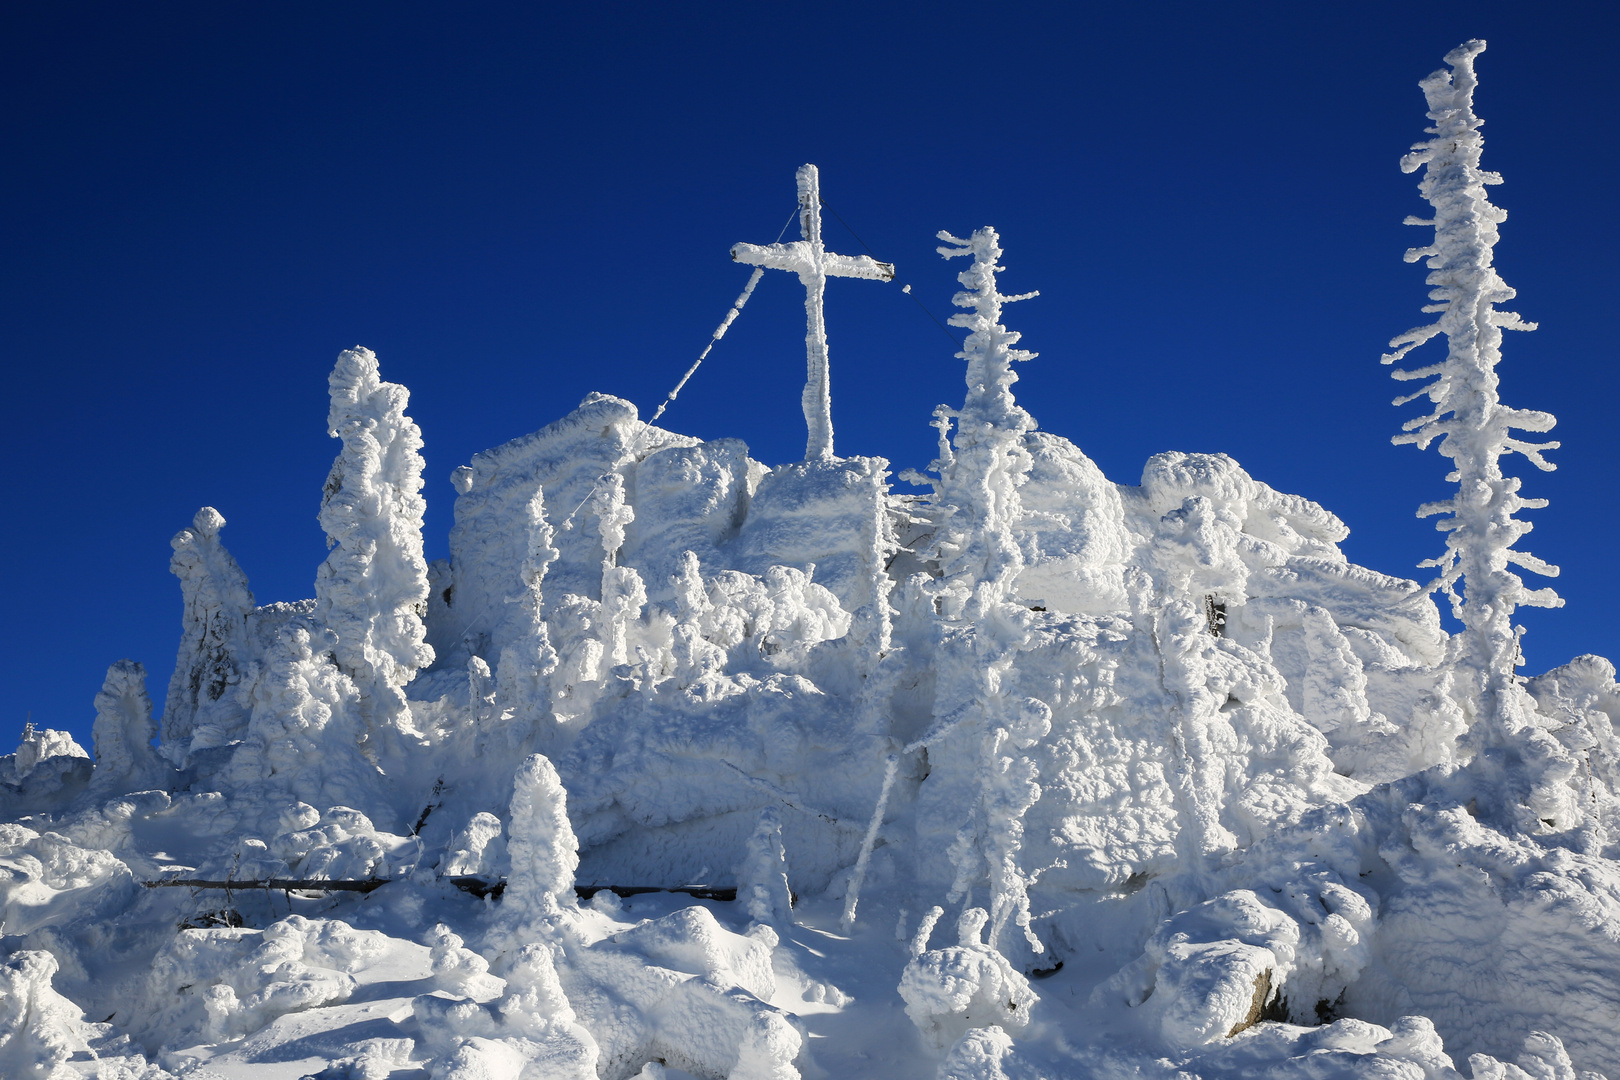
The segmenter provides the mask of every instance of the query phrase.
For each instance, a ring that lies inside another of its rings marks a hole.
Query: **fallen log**
[[[650,893],[681,893],[695,898],[726,902],[735,901],[738,892],[735,887],[681,886],[666,887],[651,886],[575,885],[575,893],[581,900],[589,900],[601,891],[609,891],[621,898]],[[505,890],[506,881],[489,882],[479,878],[462,876],[447,879],[457,888],[481,898],[487,896],[498,900]]]
[[[243,891],[258,890],[330,892],[337,891],[369,893],[393,879],[338,880],[328,879],[245,879],[223,880],[172,878],[141,882],[145,888],[168,887]],[[602,890],[609,891],[622,898],[657,892],[686,894],[695,898],[726,902],[736,901],[736,887],[679,886],[669,887],[644,886],[575,885],[576,896],[587,901]],[[478,877],[459,876],[446,879],[457,888],[478,897],[500,898],[506,887],[506,881],[487,881]]]

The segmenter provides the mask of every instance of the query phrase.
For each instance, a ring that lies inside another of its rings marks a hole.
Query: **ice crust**
[[[307,602],[258,605],[208,506],[172,542],[183,607],[181,643],[158,734],[140,663],[115,662],[95,703],[94,759],[62,732],[29,729],[0,774],[0,1072],[9,1077],[579,1078],[1028,1077],[1197,1076],[1488,1078],[1620,1076],[1620,690],[1610,661],[1587,655],[1529,680],[1512,672],[1511,604],[1551,600],[1520,589],[1499,534],[1483,555],[1463,524],[1449,531],[1439,590],[1463,567],[1463,633],[1447,634],[1428,588],[1347,562],[1345,523],[1308,499],[1275,491],[1224,454],[1159,453],[1134,485],[1112,483],[1073,442],[1040,429],[1011,393],[1022,351],[999,286],[1001,237],[984,228],[963,239],[941,232],[941,255],[965,260],[957,304],[967,394],[935,412],[939,457],[900,491],[880,458],[825,454],[767,469],[736,439],[699,440],[647,425],[630,401],[592,393],[568,416],[458,467],[449,561],[423,561],[422,435],[369,349],[343,352],[330,379],[329,432],[342,443],[319,508],[332,548]],[[1440,322],[1396,342],[1449,336],[1435,400],[1471,379],[1493,394],[1501,287],[1488,259],[1499,214],[1482,201],[1470,42],[1424,83],[1439,137],[1417,149],[1440,235],[1426,255],[1450,306]],[[1496,466],[1508,422],[1537,429],[1542,414],[1485,411],[1481,436],[1463,410],[1413,429],[1483,477],[1499,517],[1528,504]],[[372,892],[320,892],[320,882],[365,883]]]

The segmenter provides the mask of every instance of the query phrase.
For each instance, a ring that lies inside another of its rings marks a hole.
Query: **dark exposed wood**
[[[201,889],[242,890],[264,889],[286,891],[345,891],[367,893],[388,883],[388,879],[344,880],[304,879],[261,879],[215,880],[174,878],[142,882],[143,887],[185,887]]]
[[[735,887],[680,886],[672,887],[598,885],[577,885],[574,890],[580,899],[589,900],[599,892],[609,891],[622,898],[651,893],[679,893],[703,899],[727,902],[736,900],[737,891]],[[498,900],[504,892],[507,883],[503,881],[490,882],[477,877],[461,876],[447,879],[457,888],[480,898],[488,896]]]
[[[498,880],[492,882],[473,876],[457,876],[446,879],[457,888],[479,898],[490,897],[498,900],[504,892],[506,882]]]
[[[622,898],[641,894],[661,892],[686,894],[695,898],[727,902],[736,901],[737,889],[733,887],[678,886],[674,887],[628,886],[576,886],[575,890],[581,899],[590,899],[598,892],[607,890]]]

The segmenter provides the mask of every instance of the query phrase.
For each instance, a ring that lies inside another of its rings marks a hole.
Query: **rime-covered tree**
[[[1458,673],[1466,701],[1487,742],[1518,726],[1519,692],[1513,676],[1519,651],[1513,615],[1517,606],[1558,607],[1564,602],[1550,589],[1529,590],[1510,565],[1551,577],[1558,569],[1513,546],[1533,525],[1514,517],[1520,509],[1544,507],[1546,500],[1522,498],[1519,479],[1502,473],[1501,458],[1516,451],[1546,472],[1555,467],[1541,455],[1559,444],[1525,442],[1511,432],[1546,432],[1556,421],[1546,412],[1510,408],[1499,401],[1497,368],[1504,329],[1531,330],[1536,326],[1494,306],[1517,295],[1493,269],[1492,254],[1506,212],[1490,203],[1485,189],[1502,178],[1480,168],[1482,120],[1473,112],[1474,60],[1486,43],[1473,39],[1445,56],[1450,67],[1423,79],[1433,138],[1419,143],[1402,159],[1402,171],[1426,170],[1418,188],[1435,211],[1432,219],[1407,218],[1408,223],[1434,227],[1434,242],[1407,251],[1406,261],[1426,260],[1432,303],[1423,309],[1439,319],[1394,338],[1384,363],[1392,364],[1436,336],[1446,336],[1448,355],[1436,364],[1393,372],[1397,380],[1431,380],[1416,392],[1396,399],[1396,405],[1427,397],[1433,411],[1407,422],[1393,442],[1426,448],[1432,444],[1455,465],[1447,480],[1458,484],[1455,496],[1420,507],[1419,517],[1440,516],[1436,527],[1447,534],[1445,552],[1420,564],[1440,571],[1428,589],[1446,594],[1463,626]]]
[[[534,724],[549,711],[550,697],[549,677],[558,665],[557,653],[551,644],[544,615],[542,586],[547,569],[560,554],[553,545],[554,531],[546,517],[543,488],[538,485],[526,508],[528,551],[520,570],[521,584],[517,595],[512,597],[507,615],[510,643],[502,649],[497,670],[498,687],[503,705],[514,710],[523,723]]]
[[[183,600],[182,635],[162,717],[163,741],[167,752],[182,754],[198,725],[232,729],[216,734],[209,742],[226,742],[239,735],[232,721],[245,721],[246,710],[231,698],[241,678],[243,636],[246,618],[256,606],[245,575],[218,537],[226,521],[216,509],[204,506],[198,511],[190,528],[181,530],[172,540],[171,572],[180,580]]]
[[[956,727],[975,748],[974,796],[949,852],[956,876],[948,900],[970,903],[975,886],[983,879],[989,887],[990,944],[996,949],[1044,951],[1030,927],[1029,887],[1033,879],[1020,866],[1024,813],[1039,798],[1038,767],[1026,753],[1049,729],[1051,710],[1039,701],[1011,692],[1006,682],[1027,639],[1030,610],[1014,601],[1014,587],[1025,562],[1014,531],[1024,512],[1019,494],[1033,462],[1025,443],[1036,422],[1013,398],[1014,364],[1036,354],[1015,348],[1021,334],[1002,325],[1002,305],[1038,294],[1004,295],[996,287],[1002,250],[995,230],[986,226],[964,240],[942,231],[939,253],[947,259],[971,255],[973,263],[957,277],[964,288],[952,300],[964,309],[949,321],[970,331],[958,358],[966,361],[967,394],[960,410],[936,409],[942,444],[932,509],[937,525],[932,554],[942,568],[936,607],[950,625],[939,649],[955,659],[937,685],[935,712],[941,735]],[[955,438],[947,443],[948,423],[956,419]],[[1009,931],[1012,926],[1022,931],[1022,944]]]
[[[404,413],[410,394],[404,386],[381,381],[376,356],[370,349],[358,348],[342,352],[330,377],[329,435],[344,441],[325,486],[319,519],[332,551],[316,575],[317,616],[337,635],[336,661],[361,686],[372,722],[386,726],[410,727],[402,687],[433,660],[433,649],[425,643],[425,617],[429,587],[423,550],[422,441],[419,427]]]
[[[525,759],[517,772],[511,804],[508,847],[511,864],[503,904],[506,919],[513,925],[548,921],[574,902],[574,875],[579,865],[578,844],[567,814],[567,793],[552,763],[544,755],[534,754]]]
[[[946,259],[971,255],[973,263],[957,277],[965,289],[953,296],[953,304],[968,310],[951,315],[949,322],[970,331],[958,358],[966,361],[967,394],[959,411],[936,410],[942,425],[953,415],[957,426],[952,446],[942,448],[935,502],[942,514],[936,547],[946,579],[971,595],[977,591],[980,607],[1008,598],[1023,562],[1012,530],[1022,511],[1018,493],[1032,463],[1023,438],[1036,427],[1033,417],[1016,403],[1010,387],[1018,378],[1011,365],[1037,355],[1014,347],[1022,335],[1001,325],[1002,305],[1039,295],[1035,292],[1009,296],[998,292],[996,277],[1002,252],[996,230],[985,226],[964,241],[942,230],[937,236],[948,244],[937,249]]]
[[[146,688],[146,670],[137,662],[128,659],[115,662],[108,671],[101,690],[95,697],[96,715],[93,727],[93,742],[96,764],[91,786],[99,791],[142,790],[159,785],[164,778],[163,768],[151,745],[155,731],[152,716],[152,703]]]

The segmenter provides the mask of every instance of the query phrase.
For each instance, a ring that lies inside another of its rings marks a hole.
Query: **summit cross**
[[[887,281],[894,279],[894,266],[866,256],[846,256],[827,252],[822,242],[818,169],[814,164],[803,165],[797,172],[802,241],[785,244],[755,245],[740,242],[730,249],[734,261],[765,268],[796,272],[806,290],[807,336],[807,380],[801,399],[808,430],[806,460],[833,460],[833,431],[831,419],[828,351],[823,310],[823,297],[826,277],[835,276]]]

